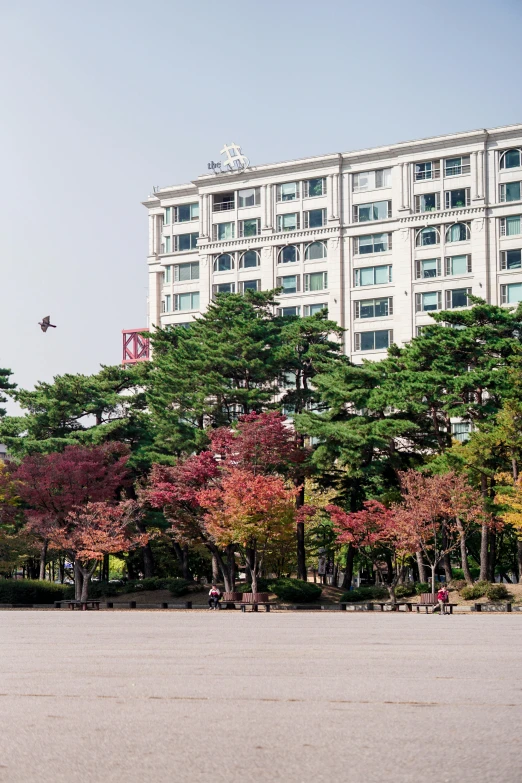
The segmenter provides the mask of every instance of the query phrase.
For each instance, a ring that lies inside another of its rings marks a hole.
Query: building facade
[[[522,299],[522,125],[454,134],[354,152],[336,154],[203,175],[190,183],[158,189],[144,202],[149,214],[149,278],[148,325],[187,324],[205,310],[217,291],[242,292],[249,287],[264,290],[280,287],[279,307],[282,314],[309,315],[327,306],[329,317],[345,328],[345,351],[353,360],[382,358],[392,341],[403,345],[430,321],[430,311],[467,307],[470,292],[494,304],[514,305]]]

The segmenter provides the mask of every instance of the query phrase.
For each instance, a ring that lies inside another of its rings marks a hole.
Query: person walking
[[[440,615],[447,614],[446,609],[446,605],[449,601],[449,594],[447,589],[445,585],[443,584],[438,591],[437,596],[438,605],[440,610]]]
[[[219,609],[219,602],[221,598],[221,593],[218,587],[213,583],[209,592],[209,601],[208,601],[210,609]]]

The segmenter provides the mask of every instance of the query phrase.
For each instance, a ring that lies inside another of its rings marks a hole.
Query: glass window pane
[[[257,231],[258,225],[257,219],[243,220],[243,235],[246,237],[253,236],[257,235]]]
[[[445,174],[449,176],[457,175],[461,174],[461,159],[459,156],[458,158],[448,159],[445,162]]]
[[[251,280],[249,281],[244,281],[243,285],[243,289],[246,290],[257,290],[257,280]]]
[[[309,311],[310,315],[314,315],[327,307],[328,306],[324,303],[320,303],[322,304],[314,304],[309,306]]]
[[[223,254],[218,257],[216,265],[216,271],[220,272],[232,270],[233,267],[232,258],[229,254]]]
[[[323,226],[323,214],[324,214],[322,209],[318,209],[316,210],[312,210],[308,212],[308,224],[310,228],[321,227]]]
[[[515,250],[511,250],[506,252],[506,265],[507,269],[518,269],[522,267],[521,260],[522,251],[519,249]]]
[[[283,317],[299,316],[299,308],[300,307],[297,306],[293,307],[286,307],[280,308],[280,312]]]
[[[309,275],[309,290],[311,291],[322,290],[324,287],[324,276],[322,272],[314,273]]]
[[[455,275],[467,274],[467,255],[459,255],[451,258],[450,263],[450,274]]]
[[[295,212],[290,214],[281,216],[281,222],[283,230],[296,230],[297,226],[297,216]]]
[[[453,208],[464,207],[466,203],[466,194],[465,189],[458,189],[450,191],[450,207]]]
[[[422,294],[422,311],[431,311],[437,309],[437,300],[438,302],[437,292],[428,292]]]
[[[296,183],[286,183],[281,185],[281,197],[283,201],[295,200],[297,196],[297,187]]]
[[[506,197],[506,201],[515,201],[520,200],[520,182],[516,182],[512,183],[506,183],[505,188]]]
[[[510,217],[506,217],[506,235],[510,236],[513,235],[517,235],[521,233],[521,216],[512,216]]]
[[[430,211],[434,211],[436,208],[436,194],[426,194],[422,195],[420,199],[421,205],[421,211],[423,212]]]
[[[238,204],[240,208],[246,207],[255,206],[256,196],[256,192],[255,188],[249,188],[249,189],[238,190]]]
[[[190,264],[191,270],[191,279],[199,279],[199,262],[193,262]]]
[[[297,250],[295,246],[290,246],[283,248],[280,254],[280,259],[282,263],[293,263],[297,261]]]
[[[520,150],[509,150],[504,156],[504,167],[509,168],[520,167]]]
[[[360,318],[370,318],[374,317],[375,308],[374,305],[374,299],[370,300],[362,300],[360,303]]]
[[[389,347],[389,330],[379,330],[375,332],[375,349],[385,349]]]
[[[247,251],[243,256],[243,268],[252,268],[258,266],[258,255],[256,251]]]
[[[322,177],[317,179],[312,179],[308,180],[308,194],[310,197],[323,195],[323,183],[324,181]]]
[[[362,351],[373,350],[375,343],[375,332],[364,332],[360,334],[360,345]]]
[[[192,308],[195,309],[199,309],[200,297],[200,296],[199,292],[194,292],[192,295]]]
[[[375,317],[383,317],[388,316],[388,309],[389,305],[388,298],[379,299],[375,300]]]
[[[375,284],[384,284],[389,282],[389,266],[378,266],[374,268],[375,270]]]
[[[178,268],[179,282],[183,282],[191,280],[191,264],[180,264]]]
[[[452,302],[452,307],[456,308],[461,307],[466,307],[468,303],[467,297],[467,293],[466,289],[456,289],[451,292],[452,296],[451,300]]]
[[[308,246],[306,253],[307,260],[315,260],[324,258],[326,255],[326,248],[323,242],[315,242]]]
[[[517,303],[522,301],[522,283],[516,283],[507,285],[507,299],[508,303]]]
[[[282,278],[282,283],[283,293],[289,294],[290,293],[297,293],[297,276],[287,276]]]
[[[422,278],[431,278],[437,276],[437,259],[428,259],[421,262],[422,268]]]
[[[437,244],[437,238],[438,240],[437,231],[433,228],[427,228],[422,230],[421,235],[421,245],[424,246],[434,245]]]
[[[359,205],[358,210],[358,218],[359,222],[366,222],[372,220],[373,211],[371,203],[367,205]]]
[[[467,238],[467,230],[465,225],[458,223],[450,227],[447,233],[447,241],[452,242],[465,241]]]
[[[178,222],[185,222],[191,220],[191,209],[190,205],[182,205],[177,208],[178,214]]]
[[[220,293],[233,293],[233,288],[234,284],[232,283],[223,283],[217,285],[217,292]]]
[[[178,248],[180,251],[191,250],[191,234],[182,234],[178,236]]]
[[[195,219],[199,217],[199,203],[195,203],[190,205],[190,211],[192,220],[193,219]]]
[[[374,267],[363,269],[360,270],[360,282],[361,286],[372,285],[374,284]]]
[[[359,241],[358,245],[359,249],[359,254],[371,253],[374,252],[374,238],[371,234],[366,236],[359,237]]]
[[[178,310],[186,310],[191,309],[192,295],[191,293],[178,294]]]
[[[385,200],[381,202],[374,203],[373,208],[374,220],[387,219],[388,208],[388,204]]]
[[[388,248],[388,234],[379,234],[373,236],[373,252],[385,252]]]

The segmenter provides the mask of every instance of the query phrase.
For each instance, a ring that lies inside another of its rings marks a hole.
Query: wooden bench
[[[229,608],[235,608],[236,604],[239,604],[242,612],[246,612],[247,607],[252,607],[252,611],[257,612],[259,606],[264,606],[266,612],[270,612],[270,606],[268,593],[246,593],[224,592],[222,597],[223,599],[223,603]]]
[[[394,604],[387,602],[372,601],[363,604],[359,604],[355,602],[341,602],[339,605],[341,611],[346,611],[347,606],[365,606],[367,611],[373,611],[376,605],[380,607],[381,611],[385,611],[385,607],[390,607],[390,611],[399,611],[401,606],[406,607],[405,611],[412,612],[412,604],[407,602],[398,602]]]
[[[56,609],[57,608],[61,608],[61,604],[66,604],[71,610],[75,610],[77,608],[84,611],[88,610],[89,608],[99,610],[100,606],[100,600],[93,599],[89,599],[85,601],[78,600],[72,599],[68,599],[70,600],[56,601],[54,605]]]
[[[433,613],[435,609],[439,606],[439,603],[436,594],[434,597],[432,593],[421,593],[419,603],[415,605],[416,611],[418,614],[423,607],[426,614],[429,613],[429,609],[431,608]],[[457,604],[450,603],[446,603],[445,606],[449,609],[449,613],[452,614],[453,613],[453,609]]]

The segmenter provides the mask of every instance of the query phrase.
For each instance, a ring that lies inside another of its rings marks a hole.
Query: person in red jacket
[[[449,594],[447,589],[445,585],[442,585],[438,591],[437,595],[438,605],[440,610],[440,614],[446,614],[446,605],[449,600]]]
[[[209,592],[209,609],[219,609],[219,602],[221,598],[221,593],[218,587],[213,584]]]

